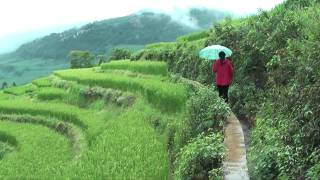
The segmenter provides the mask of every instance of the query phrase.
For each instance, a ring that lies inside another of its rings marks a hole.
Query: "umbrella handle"
[[[211,73],[211,77],[213,77],[214,73],[213,68],[214,60],[210,65]],[[212,85],[215,86],[215,83],[213,78],[212,83]]]

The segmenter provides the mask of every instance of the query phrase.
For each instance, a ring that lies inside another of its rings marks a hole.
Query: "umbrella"
[[[223,51],[224,53],[225,51],[226,57],[230,57],[232,55],[232,51],[228,48],[220,45],[211,45],[213,46],[209,46],[203,49],[199,52],[200,57],[206,59],[211,60],[215,60],[219,59],[219,52]]]

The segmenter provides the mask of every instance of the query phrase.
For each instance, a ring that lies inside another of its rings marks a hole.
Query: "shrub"
[[[222,166],[222,162],[224,158],[223,135],[219,133],[210,133],[206,135],[202,133],[195,138],[190,141],[186,146],[181,149],[177,156],[177,158],[174,164],[175,166],[175,178],[178,179],[188,180],[195,179],[208,179],[209,175],[209,171],[211,171],[214,169],[218,170]],[[218,176],[222,177],[222,172],[219,170]]]
[[[94,57],[89,51],[71,51],[68,56],[68,58],[70,62],[70,67],[73,68],[85,68],[92,67],[93,63]]]
[[[109,60],[115,60],[128,59],[130,58],[132,53],[129,49],[121,48],[113,48],[111,51],[110,55]]]
[[[311,168],[309,170],[307,174],[307,177],[311,179],[316,179],[320,177],[320,164],[319,162]]]
[[[187,116],[187,123],[191,131],[193,138],[199,134],[206,131],[210,128],[218,132],[222,131],[223,127],[224,121],[230,113],[230,109],[226,103],[220,98],[219,98],[218,94],[211,89],[205,88],[200,88],[189,100],[187,104],[188,115]]]

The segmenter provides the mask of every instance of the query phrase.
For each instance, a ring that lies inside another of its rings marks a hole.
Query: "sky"
[[[88,22],[116,17],[124,16],[146,9],[155,9],[170,12],[176,12],[177,9],[186,9],[189,7],[203,7],[229,11],[237,15],[242,14],[251,14],[257,12],[258,7],[259,8],[267,10],[284,1],[282,0],[199,0],[111,0],[40,0],[0,0],[0,20],[1,24],[0,31],[0,53],[1,51],[1,42],[3,45],[5,39],[7,40],[13,37],[17,34],[22,34],[26,32],[32,32],[58,27],[69,27],[70,24],[83,24],[84,22]]]

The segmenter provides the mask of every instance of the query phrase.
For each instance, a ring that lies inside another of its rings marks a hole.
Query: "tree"
[[[126,59],[130,58],[132,53],[129,49],[121,48],[113,48],[111,51],[111,53],[109,59],[110,60],[117,60]]]
[[[105,55],[98,55],[97,58],[99,61],[98,60],[98,65],[102,65],[100,64],[107,62],[107,59]]]
[[[68,57],[70,61],[70,64],[71,68],[86,68],[91,67],[93,66],[94,56],[88,51],[83,51],[75,50],[70,52]]]
[[[8,87],[8,83],[4,81],[2,84],[2,89],[4,89]]]

